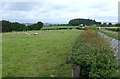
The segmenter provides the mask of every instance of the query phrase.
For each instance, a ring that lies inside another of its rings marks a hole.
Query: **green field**
[[[41,29],[44,30],[55,29],[53,30],[57,29],[75,29],[80,26],[45,26]]]
[[[5,77],[50,77],[50,75],[52,75],[56,77],[71,77],[72,75],[72,65],[70,64],[66,64],[66,60],[70,57],[72,52],[72,48],[75,42],[77,37],[83,32],[79,30],[55,30],[53,31],[31,31],[32,35],[24,35],[25,32],[19,32],[3,33],[2,38],[2,76]],[[40,35],[34,35],[32,34],[36,32],[40,33],[38,34]]]

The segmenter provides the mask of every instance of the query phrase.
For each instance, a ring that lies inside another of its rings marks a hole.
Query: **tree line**
[[[118,23],[114,25],[117,27],[120,27],[120,23]]]
[[[12,22],[4,20],[0,21],[0,33],[2,29],[2,32],[6,32],[17,31],[24,31],[35,30],[39,30],[43,27],[43,23],[40,21],[31,25],[19,24],[21,23],[16,22]],[[113,25],[112,23],[108,23],[107,25],[107,23],[103,23],[103,24],[100,22],[96,22],[95,20],[89,19],[74,19],[70,20],[68,24],[54,24],[52,25],[52,24],[48,26],[80,26],[81,25],[85,26],[85,25],[89,26],[96,25],[100,27],[114,27],[112,26],[120,27],[120,24],[117,24]]]
[[[86,25],[88,26],[96,24],[101,24],[101,22],[96,22],[95,20],[89,19],[73,19],[69,21],[69,24],[72,26],[80,26],[78,25],[83,24],[83,26]]]
[[[71,26],[80,26],[82,24],[84,27],[86,24],[87,26],[96,25],[100,27],[112,27],[117,25],[113,25],[112,23],[108,23],[108,24],[107,23],[103,23],[103,24],[101,22],[97,22],[98,21],[92,20],[92,19],[73,19],[69,21],[69,25],[71,25]],[[117,26],[118,26],[118,25]]]
[[[4,20],[0,21],[1,24],[2,22],[2,32],[6,32],[17,31],[24,31],[35,30],[39,30],[43,27],[43,23],[40,21],[31,25],[26,26],[25,24],[21,24],[17,22],[12,22]]]

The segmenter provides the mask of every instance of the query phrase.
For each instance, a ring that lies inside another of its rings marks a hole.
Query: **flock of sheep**
[[[32,35],[32,33],[25,33],[25,35]],[[38,35],[38,33],[34,33],[34,35]]]

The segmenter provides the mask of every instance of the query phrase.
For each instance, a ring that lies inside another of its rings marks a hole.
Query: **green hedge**
[[[72,51],[73,53],[70,59],[70,62],[74,64],[80,65],[81,70],[80,73],[81,71],[80,77],[117,77],[118,75],[118,71],[117,73],[118,66],[116,57],[114,56],[114,52],[109,48],[110,44],[107,42],[101,37],[100,36],[96,31],[91,30],[87,30],[83,32],[78,38],[76,42],[74,48],[73,46],[73,51]]]
[[[104,28],[107,30],[119,32],[120,30],[120,28]]]
[[[46,26],[41,29],[43,30],[55,30],[68,29],[76,29],[81,30],[85,30],[87,28],[83,28],[79,26]]]

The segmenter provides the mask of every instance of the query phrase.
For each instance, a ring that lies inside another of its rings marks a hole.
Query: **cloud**
[[[6,2],[2,3],[2,6],[3,10],[12,11],[28,11],[34,8],[36,4],[37,6],[38,4],[39,3],[31,2],[33,3],[29,2],[13,2],[5,3]],[[42,5],[42,4],[43,3],[39,4]]]
[[[108,21],[117,22],[118,10],[117,12],[118,4],[118,0],[111,0],[113,1],[105,0],[41,0],[38,2],[3,2],[2,5],[2,9],[1,14],[2,12],[2,18],[7,20],[23,22],[37,22],[39,20],[43,21],[41,22],[54,23],[67,23],[70,19],[79,18],[90,18],[95,19],[99,21]]]

